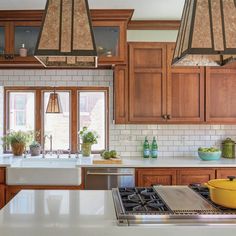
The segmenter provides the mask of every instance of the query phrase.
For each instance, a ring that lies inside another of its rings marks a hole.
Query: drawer
[[[5,168],[0,168],[0,184],[5,184]]]

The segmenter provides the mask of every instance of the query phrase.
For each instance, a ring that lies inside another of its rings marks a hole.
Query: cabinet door
[[[99,59],[99,63],[102,64],[117,64],[126,63],[127,57],[127,44],[126,37],[127,39],[126,33],[127,23],[124,21],[98,21],[94,20],[92,23],[93,25],[94,35],[96,43]]]
[[[217,169],[216,174],[216,178],[219,179],[227,179],[228,176],[236,176],[236,168],[220,168],[222,169]]]
[[[173,53],[174,48],[174,44],[169,44],[167,48],[167,111],[167,118],[168,122],[173,123],[195,123],[204,122],[204,104],[205,100],[204,85],[205,81],[204,68],[192,67],[172,67],[171,64]]]
[[[5,168],[0,168],[0,184],[5,184]]]
[[[5,186],[4,185],[0,185],[0,210],[3,206],[4,208],[5,202]]]
[[[176,171],[173,169],[151,169],[145,168],[147,169],[137,169],[136,172],[136,185],[140,187],[150,187],[153,185],[175,185],[176,183]]]
[[[129,46],[129,123],[161,123],[167,121],[163,117],[166,113],[166,44],[160,43],[130,43]]]
[[[210,180],[215,178],[215,170],[213,169],[203,168],[205,169],[186,169],[178,170],[177,173],[177,184],[180,185],[187,185],[197,183],[204,183]]]
[[[206,71],[206,121],[212,123],[236,123],[236,92],[235,94],[236,88],[236,69],[212,68],[207,68]]]
[[[123,66],[117,66],[115,67],[114,76],[114,115],[115,123],[118,124],[123,124],[127,123],[128,102],[128,82],[127,67]]]

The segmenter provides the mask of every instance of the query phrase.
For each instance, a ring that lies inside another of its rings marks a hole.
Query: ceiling
[[[181,18],[182,11],[184,2],[184,0],[89,0],[89,4],[91,9],[134,9],[135,11],[133,19],[140,20],[159,20],[157,19],[164,20],[177,20]],[[38,9],[44,9],[46,1],[47,0],[0,0],[1,2],[0,6],[0,10],[17,10]]]

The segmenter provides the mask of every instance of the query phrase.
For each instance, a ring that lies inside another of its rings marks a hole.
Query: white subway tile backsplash
[[[142,156],[142,146],[145,136],[147,136],[151,145],[152,137],[156,135],[159,148],[159,156],[167,157],[182,157],[197,156],[197,149],[201,146],[220,146],[223,139],[230,137],[236,140],[236,125],[115,125],[112,123],[113,117],[113,70],[0,70],[0,85],[3,86],[95,86],[110,87],[110,116],[109,145],[110,149],[115,149],[124,157],[133,157]],[[3,110],[3,87],[0,87],[0,110]],[[0,112],[0,136],[2,136],[3,130],[3,112]]]

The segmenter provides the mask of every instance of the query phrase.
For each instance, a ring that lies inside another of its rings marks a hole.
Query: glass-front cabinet
[[[14,35],[14,54],[20,56],[20,50],[21,48],[25,48],[26,50],[27,56],[31,56],[35,53],[34,52],[38,37],[40,28],[36,26],[15,26]]]
[[[0,66],[21,66],[23,65],[30,66],[43,67],[41,65],[33,56],[38,36],[41,22],[37,21],[33,22],[25,21],[14,21],[10,22],[6,22],[5,24],[0,25]]]
[[[99,64],[114,64],[125,63],[126,61],[126,26],[125,22],[113,21],[106,21],[108,22],[100,21],[93,21],[93,27],[96,45],[99,58]]]

